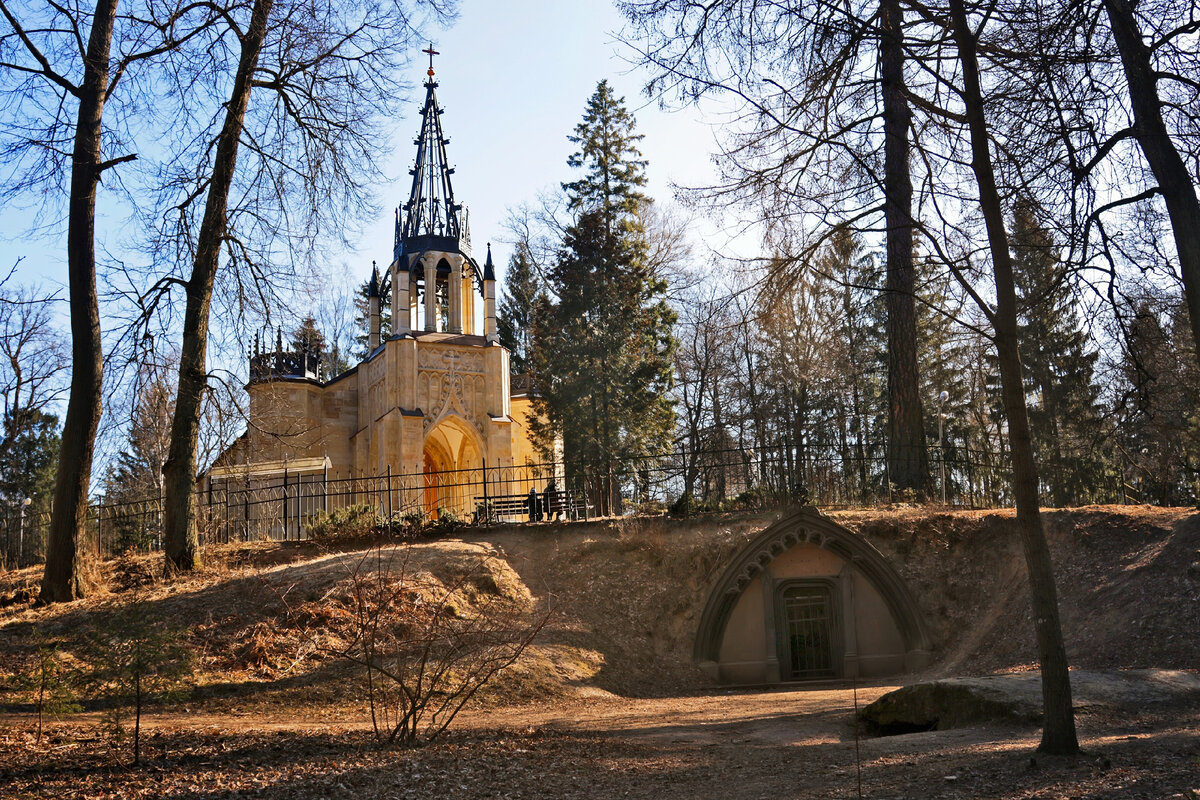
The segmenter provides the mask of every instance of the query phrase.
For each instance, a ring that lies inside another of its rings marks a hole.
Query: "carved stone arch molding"
[[[861,575],[881,596],[904,642],[906,664],[913,670],[928,664],[931,641],[919,608],[908,586],[879,550],[862,537],[822,515],[813,507],[804,507],[787,514],[765,529],[740,552],[724,571],[712,588],[700,620],[694,647],[694,660],[701,665],[718,663],[727,624],[740,598],[754,579],[759,576],[768,577],[770,564],[788,550],[802,543],[811,543],[839,557]]]

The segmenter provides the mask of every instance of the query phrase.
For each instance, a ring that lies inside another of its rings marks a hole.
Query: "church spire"
[[[409,198],[397,216],[396,254],[434,249],[469,255],[469,239],[463,206],[455,201],[451,178],[455,170],[448,163],[446,148],[449,139],[444,136],[440,118],[443,112],[438,104],[435,91],[438,85],[434,78],[433,56],[439,54],[431,46],[424,51],[430,59],[420,135],[414,142],[417,146],[416,164],[410,172],[413,178]]]

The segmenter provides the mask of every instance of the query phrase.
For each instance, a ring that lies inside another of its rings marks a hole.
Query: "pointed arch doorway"
[[[423,451],[424,489],[423,504],[426,514],[432,518],[440,517],[443,509],[468,518],[473,510],[476,485],[481,479],[483,459],[482,439],[471,425],[453,413],[445,417],[426,434]]]

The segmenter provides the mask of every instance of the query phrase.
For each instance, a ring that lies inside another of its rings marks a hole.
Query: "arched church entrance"
[[[471,425],[456,415],[451,414],[445,417],[434,426],[425,437],[423,453],[424,481],[424,509],[430,517],[436,518],[445,510],[468,517],[473,510],[476,484],[481,480],[483,441]]]
[[[756,684],[826,678],[887,676],[923,668],[930,661],[930,641],[918,605],[899,574],[869,541],[807,507],[785,516],[761,532],[732,561],[712,589],[700,622],[693,657],[717,681],[734,684]]]

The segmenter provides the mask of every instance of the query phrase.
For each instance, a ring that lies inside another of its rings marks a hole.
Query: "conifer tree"
[[[1200,458],[1200,416],[1195,399],[1195,389],[1200,384],[1190,343],[1188,315],[1179,298],[1158,296],[1150,294],[1136,302],[1128,329],[1120,371],[1124,388],[1121,399],[1121,443],[1131,471],[1125,477],[1143,501],[1171,505],[1197,502],[1196,465]]]
[[[1017,285],[1019,322],[1018,337],[1030,400],[1029,414],[1035,451],[1050,502],[1057,508],[1092,500],[1088,490],[1099,488],[1101,467],[1092,447],[1099,432],[1098,391],[1092,380],[1098,354],[1088,349],[1089,344],[1052,237],[1036,218],[1034,206],[1023,201],[1014,208],[1012,243],[1014,275]]]
[[[355,359],[363,361],[370,353],[369,341],[370,327],[370,277],[359,286],[354,298],[355,314],[355,327],[358,332],[353,339],[356,346],[352,354]],[[389,289],[381,294],[379,311],[381,341],[386,340],[392,333],[392,313]],[[339,372],[349,368],[349,362],[340,367]]]
[[[557,260],[547,279],[553,296],[536,303],[534,331],[534,370],[540,392],[535,406],[543,418],[533,431],[544,450],[550,448],[555,434],[561,434],[566,458],[590,465],[602,513],[612,512],[619,503],[618,464],[626,457],[662,451],[670,442],[674,416],[670,399],[673,314],[665,300],[666,284],[648,265],[646,237],[640,214],[649,201],[642,192],[645,163],[638,150],[634,119],[606,82],[601,80],[571,141],[580,148],[567,162],[584,173],[578,180],[562,185],[575,220],[567,229]]]
[[[529,371],[532,365],[533,314],[536,300],[544,291],[542,283],[527,252],[519,246],[510,259],[506,272],[502,295],[497,316],[497,331],[500,343],[510,350],[510,370],[513,375],[521,375]]]

